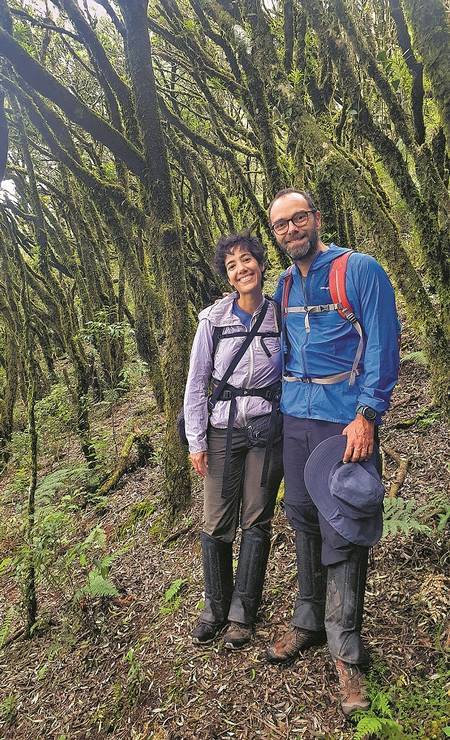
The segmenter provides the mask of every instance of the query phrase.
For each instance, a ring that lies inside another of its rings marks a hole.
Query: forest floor
[[[158,450],[163,426],[142,381],[115,405],[115,441],[122,444],[131,419],[138,418],[143,427],[151,410],[153,452],[147,465],[125,475],[106,501],[86,506],[69,541],[58,540],[62,552],[95,531],[103,537],[104,556],[99,565],[118,591],[116,596],[74,598],[66,570],[58,580],[56,553],[52,554],[53,579],[42,579],[39,588],[40,622],[32,640],[9,639],[0,653],[0,737],[7,739],[152,738],[156,740],[286,738],[365,738],[362,724],[346,722],[339,709],[334,668],[326,647],[316,648],[286,669],[266,664],[264,646],[288,623],[296,591],[294,538],[279,505],[274,520],[272,548],[260,617],[252,645],[241,652],[228,652],[220,642],[201,649],[192,645],[189,634],[202,606],[202,582],[199,537],[202,504],[200,486],[196,480],[192,508],[171,532],[166,530],[162,516],[161,479]],[[400,504],[385,507],[389,532],[374,550],[374,562],[369,571],[363,634],[373,657],[368,679],[375,709],[369,715],[374,737],[439,738],[450,734],[444,656],[450,640],[445,618],[449,604],[445,578],[444,501],[448,487],[448,429],[437,412],[428,408],[416,422],[402,429],[402,422],[416,418],[430,403],[428,375],[412,345],[402,350],[410,359],[404,362],[390,413],[382,430],[382,444],[392,448],[410,463],[406,479],[399,492]],[[11,635],[19,624],[17,576],[7,558],[18,551],[19,534],[5,525],[15,517],[11,468],[1,488],[3,574],[0,567],[0,606],[6,611],[17,604]],[[387,487],[394,481],[398,464],[385,455],[385,475]],[[101,413],[96,421],[99,431],[112,420]],[[63,461],[75,457],[74,446],[68,443]],[[86,557],[77,550],[79,564]]]

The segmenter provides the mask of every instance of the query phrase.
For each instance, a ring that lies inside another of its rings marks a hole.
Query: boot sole
[[[345,717],[349,719],[357,712],[365,712],[369,711],[370,707],[370,702],[366,705],[355,705],[347,706],[341,704],[341,709]]]
[[[266,659],[270,664],[274,665],[285,666],[289,666],[293,664],[301,655],[301,650],[296,655],[286,658],[281,659],[271,656],[266,653]]]
[[[214,642],[218,637],[218,635],[217,635],[212,638],[208,640],[200,640],[197,638],[192,638],[192,644],[196,646],[199,646],[208,645]]]

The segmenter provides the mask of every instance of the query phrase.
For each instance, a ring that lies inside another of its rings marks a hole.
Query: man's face
[[[275,233],[275,238],[280,246],[292,260],[301,260],[311,256],[317,251],[319,240],[319,231],[321,220],[320,212],[310,213],[302,226],[297,226],[289,220],[287,232],[282,235]],[[297,193],[290,193],[276,200],[272,207],[270,214],[271,225],[282,219],[291,219],[296,213],[312,211],[304,197]]]

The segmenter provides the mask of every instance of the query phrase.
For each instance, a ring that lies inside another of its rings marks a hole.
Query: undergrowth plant
[[[0,719],[7,725],[11,725],[13,724],[17,714],[17,696],[13,694],[8,694],[0,703]]]
[[[373,666],[368,675],[368,688],[371,705],[368,712],[359,712],[352,716],[352,722],[356,724],[352,740],[437,740],[450,735],[450,702],[448,694],[448,683],[450,675],[443,657],[432,673],[408,681],[402,674],[395,681],[389,676],[387,667],[375,659]]]
[[[391,702],[389,694],[383,691],[379,691],[371,696],[371,706],[368,712],[356,714],[357,723],[354,735],[352,740],[367,740],[370,738],[382,738],[388,740],[408,740],[401,725],[394,719],[391,707]]]
[[[386,498],[384,502],[384,514],[383,537],[392,536],[399,534],[408,535],[414,532],[420,532],[430,536],[439,535],[444,531],[450,518],[450,501],[441,494],[431,495],[425,504],[420,505],[413,499],[405,499],[401,497]]]
[[[174,580],[164,594],[163,598],[163,602],[160,608],[160,612],[162,615],[166,615],[174,613],[179,609],[181,602],[181,591],[186,582],[180,578]]]
[[[124,551],[124,547],[109,554],[105,530],[97,524],[87,533],[80,527],[80,513],[86,487],[93,478],[87,463],[79,463],[54,470],[42,479],[36,489],[36,518],[32,541],[25,540],[22,536],[26,512],[20,510],[13,520],[16,533],[16,542],[20,542],[11,553],[0,561],[0,575],[11,573],[22,592],[28,562],[32,552],[37,586],[44,584],[60,594],[65,602],[79,603],[82,598],[94,599],[118,596],[118,591],[108,575],[112,564]],[[17,610],[12,607],[0,622],[0,648],[7,639],[18,616]]]

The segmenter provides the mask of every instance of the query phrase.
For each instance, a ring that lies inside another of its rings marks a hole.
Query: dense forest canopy
[[[215,240],[222,233],[250,227],[267,243],[274,272],[287,265],[272,238],[266,210],[273,193],[289,184],[315,191],[324,216],[324,238],[373,254],[387,268],[430,363],[437,399],[445,396],[449,308],[448,265],[449,29],[442,0],[330,0],[281,0],[268,3],[261,0],[101,0],[97,2],[0,0],[0,179],[6,183],[0,202],[0,302],[1,380],[0,453],[6,462],[16,403],[27,406],[31,443],[36,448],[35,402],[62,381],[75,408],[80,445],[93,470],[98,462],[89,424],[90,404],[108,390],[126,385],[127,337],[131,330],[159,408],[164,409],[167,425],[164,461],[168,510],[173,514],[188,504],[190,487],[186,456],[178,441],[174,422],[181,403],[195,313],[224,288],[210,266]],[[37,484],[35,460],[30,490]]]

